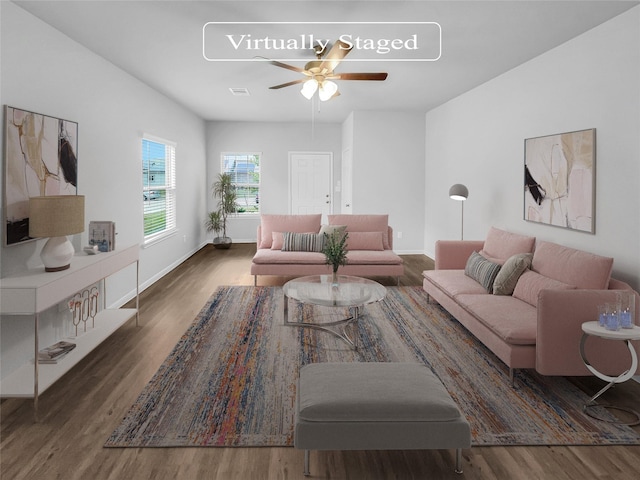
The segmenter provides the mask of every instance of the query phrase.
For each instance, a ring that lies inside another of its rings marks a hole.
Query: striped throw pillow
[[[469,258],[465,267],[465,274],[480,283],[488,293],[492,293],[494,281],[501,268],[501,265],[491,262],[477,252],[473,252]]]
[[[283,232],[283,242],[282,251],[295,251],[318,252],[322,252],[324,247],[324,235],[312,233],[305,233]]]

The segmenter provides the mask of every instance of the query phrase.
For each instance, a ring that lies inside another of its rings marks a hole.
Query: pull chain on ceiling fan
[[[382,81],[386,79],[388,74],[384,72],[376,73],[335,73],[334,70],[354,46],[338,40],[333,46],[324,59],[322,57],[322,47],[316,46],[315,51],[318,59],[307,63],[303,69],[274,60],[269,61],[273,65],[304,74],[305,78],[270,87],[270,89],[278,89],[302,83],[301,94],[310,100],[318,91],[318,96],[321,101],[326,101],[339,95],[338,86],[333,80],[349,80]]]

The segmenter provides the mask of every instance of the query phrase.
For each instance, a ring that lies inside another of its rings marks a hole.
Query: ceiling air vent
[[[247,88],[235,88],[231,87],[233,88],[229,88],[230,92],[235,96],[250,96],[250,93]]]

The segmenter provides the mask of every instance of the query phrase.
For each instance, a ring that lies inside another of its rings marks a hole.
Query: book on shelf
[[[58,356],[53,358],[43,357],[39,357],[38,362],[40,364],[56,364],[67,355],[70,351],[67,351],[62,354]]]
[[[76,347],[76,344],[71,342],[65,341],[60,341],[56,343],[43,349],[38,352],[38,363],[55,363],[59,360],[65,356],[72,350]]]

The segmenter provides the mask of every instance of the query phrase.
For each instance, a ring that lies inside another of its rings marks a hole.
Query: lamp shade
[[[73,246],[66,236],[84,232],[84,196],[70,195],[67,196],[54,196],[32,197],[29,201],[29,236],[34,237],[49,237],[41,252],[40,256],[47,272],[56,272],[70,268],[70,261],[75,252]]]
[[[34,238],[43,237],[54,237],[70,235],[80,233],[84,231],[84,196],[78,195],[64,195],[62,196],[50,196],[32,197],[29,201],[29,235]]]
[[[320,84],[319,97],[321,101],[326,101],[332,98],[336,94],[338,87],[336,83],[328,80],[326,80]]]
[[[449,195],[451,199],[462,201],[466,200],[468,197],[468,190],[466,186],[462,184],[455,184],[449,188]]]
[[[302,95],[309,100],[312,98],[318,88],[318,82],[314,79],[313,78],[304,82],[303,86],[301,90]]]

